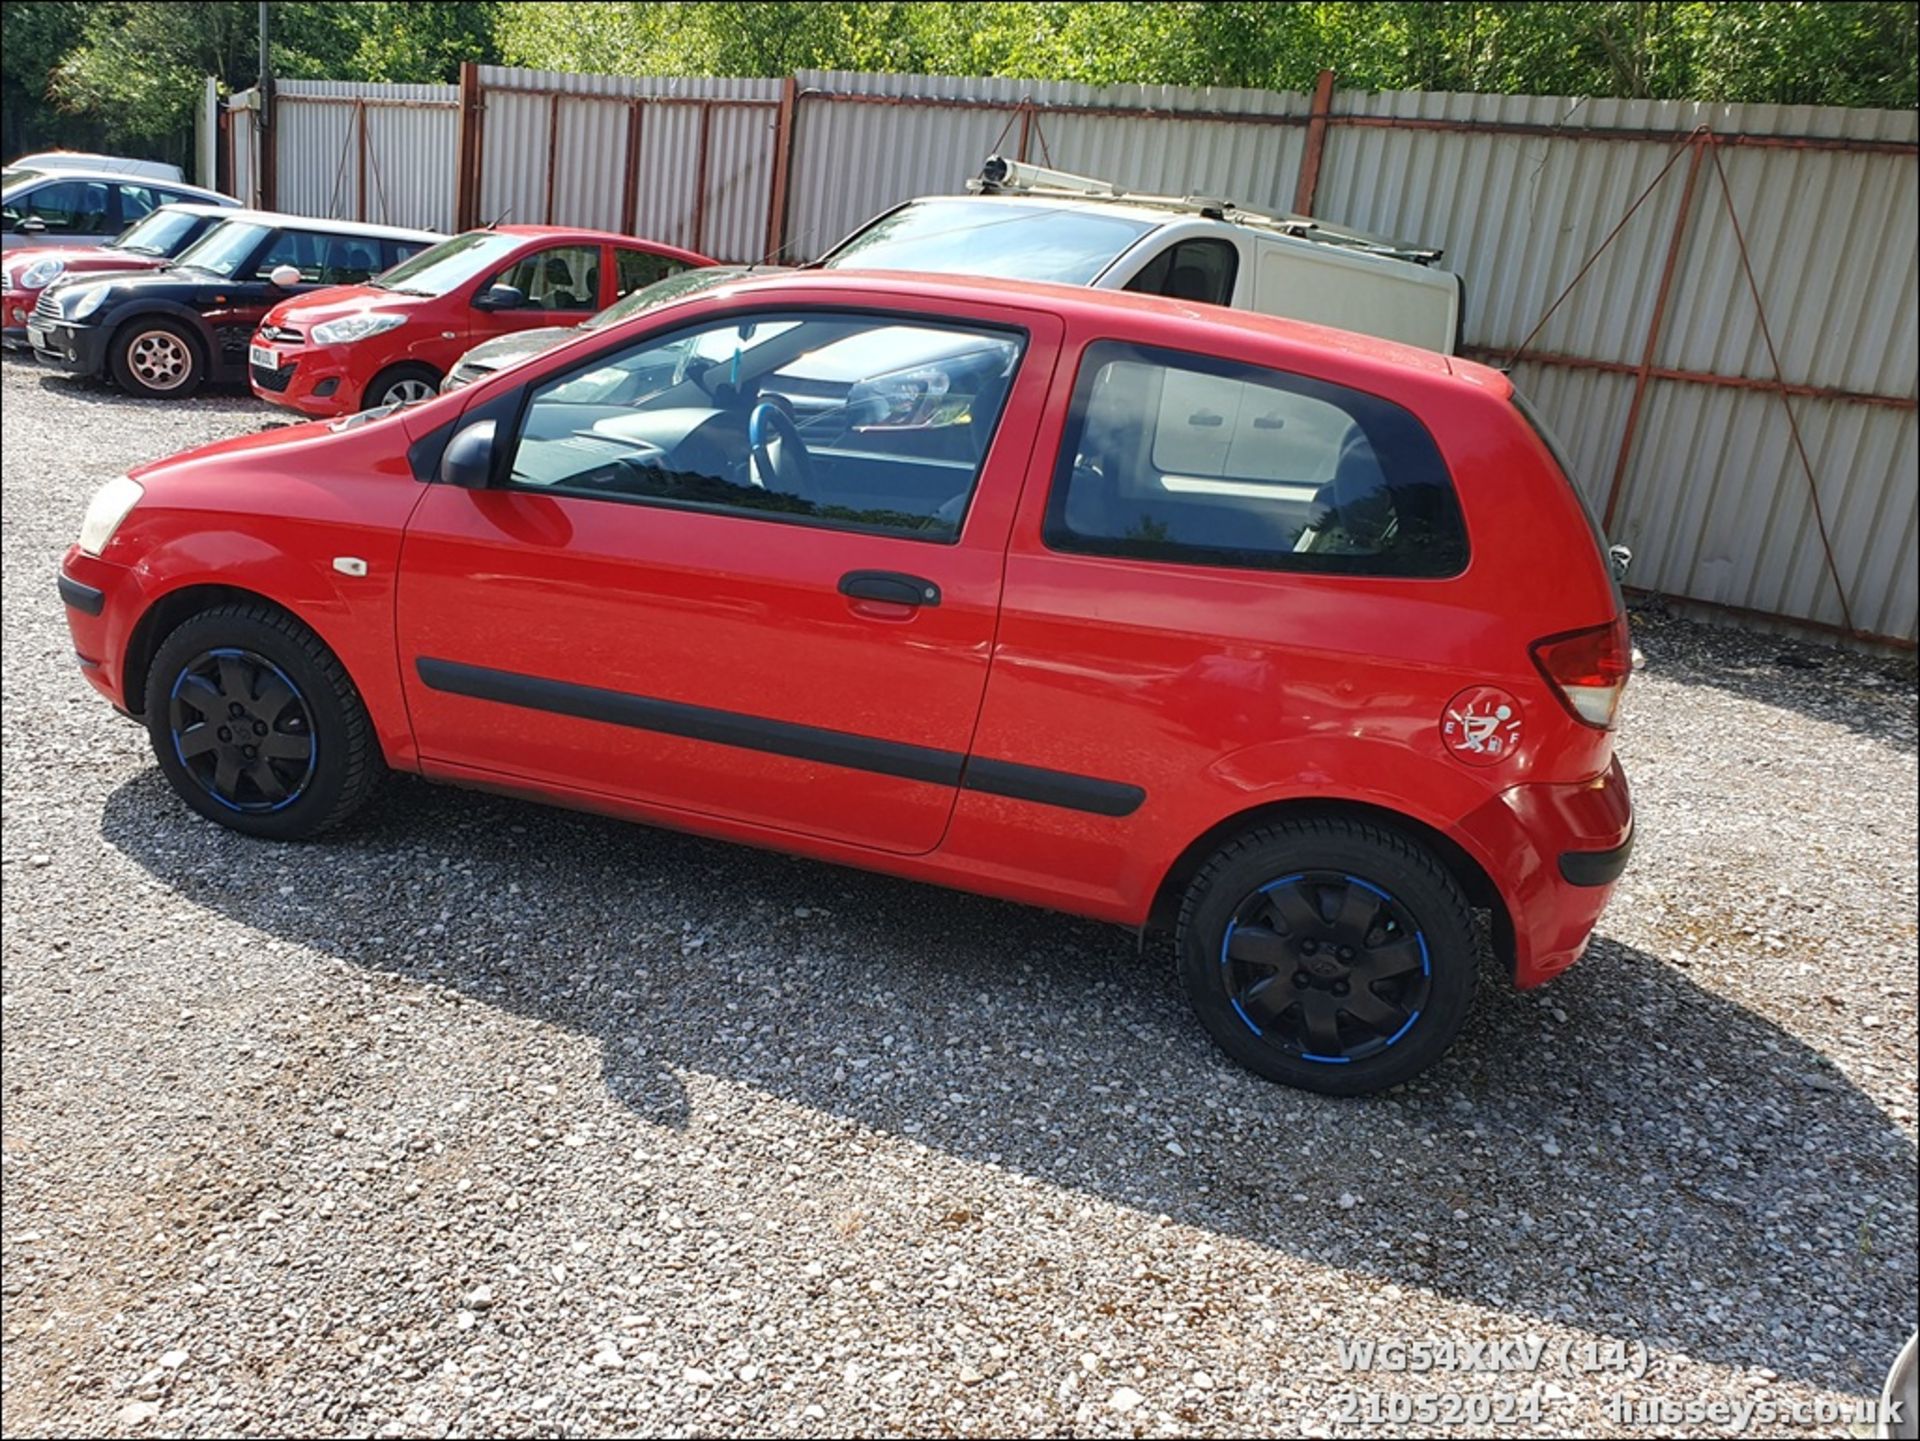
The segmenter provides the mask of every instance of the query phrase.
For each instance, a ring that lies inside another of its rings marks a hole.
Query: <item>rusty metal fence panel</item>
[[[291,79],[277,84],[272,104],[276,162],[274,206],[289,212],[449,231],[454,228],[457,88],[445,85],[371,84]]]
[[[502,218],[631,231],[732,261],[815,258],[873,215],[913,195],[958,191],[994,151],[1113,180],[1138,191],[1219,196],[1264,209],[1305,208],[1334,221],[1441,247],[1466,286],[1463,350],[1502,363],[1524,344],[1513,374],[1570,450],[1578,485],[1636,555],[1635,584],[1764,620],[1839,630],[1911,647],[1920,625],[1916,388],[1920,125],[1913,113],[1546,97],[1339,92],[1325,79],[1314,95],[811,71],[783,80],[631,78],[467,66],[460,88],[284,83],[276,106],[277,203],[286,208],[452,228]],[[251,113],[236,107],[231,123],[236,193],[259,194]],[[1776,350],[1798,434],[1773,380]]]
[[[697,250],[721,260],[758,260],[764,247],[774,154],[774,121],[783,85],[779,80],[588,76],[492,66],[475,68],[480,111],[477,222],[506,217],[519,223],[571,224],[634,233]]]

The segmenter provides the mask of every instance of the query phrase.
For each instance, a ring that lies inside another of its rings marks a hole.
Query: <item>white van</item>
[[[923,197],[884,213],[839,244],[818,263],[826,267],[965,273],[1086,285],[1223,305],[1333,326],[1451,353],[1458,347],[1462,301],[1461,279],[1437,265],[1441,252],[1336,227],[1304,217],[1263,215],[1222,200],[1132,195],[1107,182],[991,157],[966,196]]]

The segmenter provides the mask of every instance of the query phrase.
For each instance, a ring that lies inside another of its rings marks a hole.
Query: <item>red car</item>
[[[1327,1092],[1360,1093],[1403,1081],[1437,1059],[1463,1024],[1476,978],[1475,907],[1517,985],[1538,985],[1578,959],[1628,857],[1633,816],[1612,733],[1631,655],[1620,592],[1577,492],[1503,375],[1466,361],[1266,316],[1041,284],[833,271],[737,280],[576,339],[463,389],[392,412],[247,436],[140,468],[96,496],[59,580],[81,666],[98,691],[147,725],[160,767],[191,808],[247,835],[304,838],[355,813],[388,768],[615,814],[1122,922],[1171,927],[1196,1013],[1229,1053],[1264,1075]]]
[[[168,264],[215,224],[235,213],[230,206],[180,203],[158,207],[127,227],[117,238],[98,246],[68,246],[25,249],[9,253],[4,264],[4,294],[0,296],[0,317],[5,317],[0,339],[9,348],[27,349],[27,323],[41,291],[57,281],[77,274],[160,269]]]
[[[251,387],[259,398],[315,416],[332,416],[430,397],[454,362],[475,345],[516,330],[576,324],[629,292],[680,271],[713,263],[694,252],[604,232],[540,226],[503,226],[454,236],[369,281],[290,299],[267,313],[248,352]]]

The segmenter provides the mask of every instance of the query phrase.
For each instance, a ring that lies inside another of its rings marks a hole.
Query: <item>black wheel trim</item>
[[[1313,871],[1288,874],[1254,889],[1235,910],[1221,943],[1222,979],[1234,1010],[1255,1036],[1308,1062],[1346,1065],[1378,1054],[1407,1036],[1419,1019],[1431,989],[1431,957],[1424,935],[1405,906],[1381,887],[1342,871]]]
[[[310,712],[302,693],[283,670],[255,652],[237,648],[216,648],[201,653],[182,667],[170,690],[169,723],[175,754],[187,775],[219,804],[241,813],[264,814],[281,811],[305,794],[317,767],[318,751]]]

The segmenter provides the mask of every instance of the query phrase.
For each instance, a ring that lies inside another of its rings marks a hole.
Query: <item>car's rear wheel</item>
[[[436,394],[440,377],[433,369],[424,365],[408,364],[392,367],[376,376],[363,394],[362,409],[366,410],[432,398]]]
[[[192,395],[203,382],[205,369],[197,338],[181,323],[157,317],[141,317],[124,324],[113,340],[108,363],[119,386],[135,395],[151,398],[182,398]]]
[[[263,603],[236,603],[210,609],[183,622],[161,642],[148,671],[145,692],[145,719],[159,766],[180,796],[200,814],[245,834],[277,839],[305,839],[340,823],[366,802],[385,770],[364,704],[339,661],[311,630],[286,613]]]
[[[1183,983],[1196,1014],[1223,1049],[1257,1074],[1305,1089],[1341,1095],[1367,1094],[1403,1082],[1434,1064],[1454,1041],[1471,1005],[1477,957],[1469,905],[1458,883],[1430,851],[1394,831],[1355,820],[1331,818],[1280,822],[1250,831],[1216,853],[1191,882],[1181,912],[1178,937]]]

